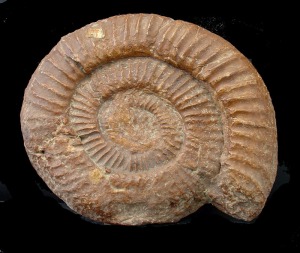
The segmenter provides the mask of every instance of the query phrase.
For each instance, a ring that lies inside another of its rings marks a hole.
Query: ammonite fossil
[[[222,211],[236,218],[248,221],[254,219],[262,210],[275,178],[277,165],[277,136],[274,110],[267,90],[260,76],[250,62],[232,45],[218,36],[194,24],[152,14],[133,14],[117,16],[95,22],[63,37],[59,42],[41,62],[31,79],[26,90],[21,115],[22,129],[26,150],[33,166],[52,191],[78,213],[93,220],[106,223],[132,225],[155,223],[175,222],[197,210],[206,203],[211,203]]]

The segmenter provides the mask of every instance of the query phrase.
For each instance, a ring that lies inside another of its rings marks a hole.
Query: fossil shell
[[[52,191],[78,213],[93,220],[107,223],[133,225],[155,223],[175,222],[199,209],[204,203],[211,203],[224,212],[239,219],[252,220],[261,212],[274,181],[277,165],[277,136],[274,110],[267,90],[261,78],[249,61],[228,42],[214,34],[194,24],[152,14],[135,14],[117,16],[95,22],[63,37],[59,42],[41,62],[32,77],[25,92],[21,115],[22,129],[26,150],[33,166]]]

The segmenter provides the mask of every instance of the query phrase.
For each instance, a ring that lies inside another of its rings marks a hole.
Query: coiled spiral
[[[26,90],[21,115],[22,129],[26,150],[34,167],[53,192],[65,201],[75,211],[91,219],[107,223],[133,225],[152,223],[174,222],[194,212],[205,203],[211,203],[228,214],[243,220],[251,220],[259,214],[264,205],[275,178],[277,165],[277,141],[274,110],[267,90],[261,78],[249,61],[228,42],[204,29],[193,24],[153,14],[132,14],[113,17],[90,24],[62,38],[59,42],[42,61],[33,75]]]

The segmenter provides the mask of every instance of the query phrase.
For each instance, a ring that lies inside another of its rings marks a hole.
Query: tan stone
[[[113,17],[93,23],[63,37],[60,41],[41,62],[32,77],[25,92],[21,115],[22,130],[26,150],[33,166],[52,191],[76,212],[93,220],[106,223],[132,225],[155,223],[175,222],[197,210],[206,203],[211,203],[224,212],[236,218],[249,221],[258,216],[264,205],[274,181],[277,167],[277,136],[274,110],[267,90],[260,76],[250,62],[232,45],[218,36],[196,25],[152,14],[133,14]]]

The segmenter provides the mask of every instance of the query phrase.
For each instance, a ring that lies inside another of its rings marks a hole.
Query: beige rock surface
[[[274,110],[267,90],[260,76],[248,60],[228,42],[214,34],[194,24],[152,14],[134,14],[117,16],[95,22],[63,37],[59,42],[41,62],[32,77],[25,92],[21,115],[21,123],[26,151],[33,166],[52,191],[76,212],[93,220],[107,223],[129,225],[175,222],[197,210],[206,203],[211,203],[224,212],[236,218],[248,221],[258,216],[264,205],[276,176],[277,164],[277,135]]]

